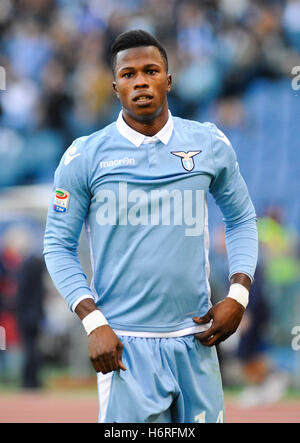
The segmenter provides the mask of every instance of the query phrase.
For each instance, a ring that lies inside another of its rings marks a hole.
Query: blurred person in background
[[[68,116],[72,108],[74,97],[66,90],[65,86],[67,71],[64,63],[59,57],[56,59],[51,59],[47,64],[43,70],[41,80],[43,86],[41,99],[39,105],[40,122],[42,127],[49,129],[63,135],[63,145],[70,143],[71,134],[68,124]]]
[[[285,5],[283,16],[283,30],[288,42],[300,53],[300,0],[288,0]]]
[[[14,235],[10,234],[16,230],[6,225],[1,228],[0,271],[0,325],[6,330],[6,352],[0,352],[1,366],[1,382],[11,381],[15,375],[15,371],[11,371],[11,362],[14,354],[19,352],[20,341],[20,337],[16,315],[16,301],[19,288],[19,273],[22,266],[23,258],[18,246],[18,240],[14,241]]]
[[[2,237],[1,270],[2,268],[1,287],[3,304],[2,309],[2,317],[0,321],[7,331],[7,348],[10,352],[14,345],[20,346],[22,359],[21,378],[21,387],[26,388],[37,388],[41,386],[39,375],[41,364],[39,356],[38,341],[41,324],[43,320],[43,300],[44,296],[43,277],[45,268],[42,256],[37,251],[37,240],[31,228],[19,223],[14,223],[6,229]]]
[[[19,275],[19,287],[16,299],[16,312],[19,330],[22,341],[23,361],[21,380],[21,387],[27,389],[36,389],[42,387],[42,382],[40,377],[40,373],[42,365],[41,354],[39,347],[39,338],[41,333],[44,316],[44,311],[43,306],[45,293],[44,280],[45,265],[42,256],[33,251],[27,251]]]

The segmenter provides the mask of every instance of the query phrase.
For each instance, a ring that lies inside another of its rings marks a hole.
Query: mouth
[[[133,101],[138,104],[147,104],[151,102],[153,98],[153,96],[146,94],[142,94],[133,98]]]

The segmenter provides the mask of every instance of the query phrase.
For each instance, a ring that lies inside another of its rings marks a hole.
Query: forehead
[[[116,61],[115,70],[119,71],[127,67],[136,68],[145,65],[156,64],[165,66],[165,62],[158,48],[154,46],[144,46],[142,47],[132,48],[120,51],[116,57]]]

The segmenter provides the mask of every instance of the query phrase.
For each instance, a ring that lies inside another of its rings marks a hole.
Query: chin
[[[130,111],[130,115],[135,119],[139,121],[143,121],[148,122],[146,121],[151,121],[160,115],[162,111],[162,107],[161,107],[154,109],[150,106],[144,106],[146,107],[141,107],[138,109],[133,110],[135,111]]]

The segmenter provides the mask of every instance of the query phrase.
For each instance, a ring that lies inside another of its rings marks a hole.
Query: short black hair
[[[136,30],[132,30],[124,32],[117,37],[111,47],[111,66],[113,74],[115,73],[116,59],[118,52],[128,49],[133,48],[147,46],[155,46],[159,51],[161,55],[165,62],[166,68],[167,73],[168,71],[168,59],[167,54],[165,50],[161,44],[153,35],[146,31],[140,29]]]

